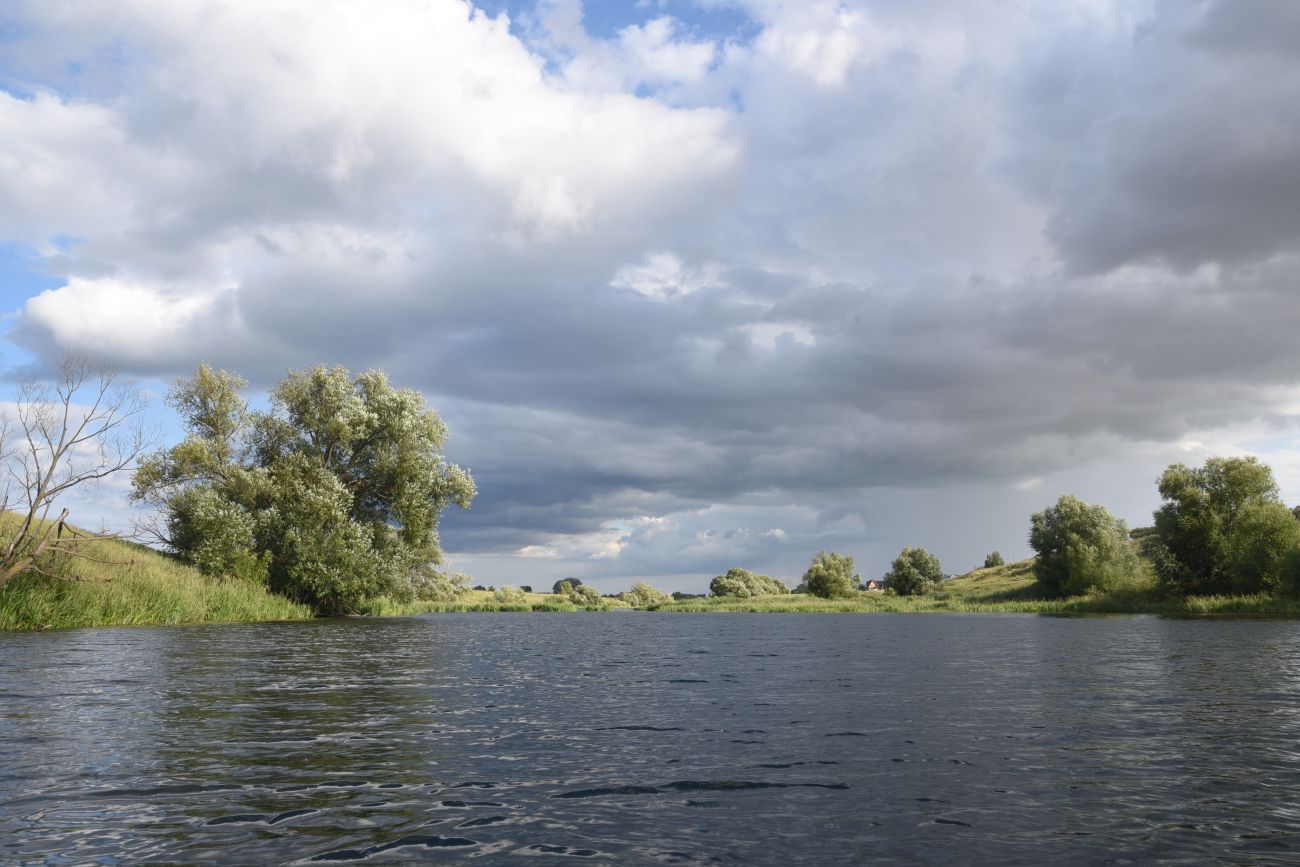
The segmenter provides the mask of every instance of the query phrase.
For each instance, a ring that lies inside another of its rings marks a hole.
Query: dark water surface
[[[1017,616],[609,614],[461,615],[278,624],[0,634],[0,864],[168,864],[388,863],[473,859],[486,863],[1098,863],[1300,863],[1300,623],[1288,621],[1180,621],[1149,618],[1069,619]]]

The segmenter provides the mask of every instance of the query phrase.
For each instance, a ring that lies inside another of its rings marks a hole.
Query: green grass
[[[89,543],[88,551],[95,559],[65,558],[53,568],[57,579],[35,574],[21,575],[0,588],[0,629],[45,629],[116,625],[174,624],[212,622],[241,622],[311,618],[312,611],[247,583],[209,578],[191,567],[141,545],[123,541],[107,540]]]
[[[0,588],[0,629],[44,629],[94,626],[268,621],[311,618],[312,611],[247,583],[209,578],[187,565],[143,546],[123,541],[99,541],[88,549],[94,559],[65,559],[55,570],[59,578],[27,574]],[[922,597],[902,597],[880,592],[860,592],[847,599],[830,600],[804,595],[778,595],[741,599],[700,598],[662,605],[653,610],[671,612],[929,613],[934,612],[1003,613],[1072,615],[1145,613],[1172,616],[1300,616],[1300,600],[1265,596],[1170,597],[1159,593],[1148,571],[1136,584],[1109,592],[1065,599],[1045,599],[1038,595],[1032,572],[1032,559],[997,567],[979,569],[945,582],[941,589]],[[434,612],[569,612],[580,610],[566,599],[552,594],[528,593],[518,602],[499,602],[491,591],[468,591],[453,601],[400,603],[384,598],[373,601],[365,613],[376,616],[400,616]],[[625,603],[605,598],[606,608],[627,608]],[[9,522],[0,515],[0,529]]]
[[[496,600],[491,591],[467,591],[455,600],[445,601],[420,600],[404,603],[384,597],[373,600],[367,607],[365,614],[376,616],[406,616],[424,613],[487,612],[523,612],[536,611],[559,612],[579,610],[566,599],[549,594],[527,593],[523,602],[503,602]]]
[[[450,601],[418,601],[403,603],[382,597],[371,602],[365,613],[377,616],[400,616],[434,612],[570,612],[581,610],[566,598],[552,594],[536,593],[526,593],[522,602],[503,602],[496,600],[493,591],[477,591],[471,590]],[[603,611],[631,607],[618,599],[602,599]]]
[[[1160,594],[1148,570],[1134,585],[1106,592],[1062,599],[1041,598],[1034,583],[1032,559],[997,567],[976,570],[944,582],[941,589],[924,596],[904,597],[878,592],[857,592],[851,598],[830,600],[800,594],[765,596],[746,599],[693,599],[662,606],[655,610],[684,612],[821,613],[851,612],[858,613],[1014,613],[1070,615],[1105,614],[1155,614],[1171,616],[1300,616],[1300,600],[1263,595],[1174,597]]]

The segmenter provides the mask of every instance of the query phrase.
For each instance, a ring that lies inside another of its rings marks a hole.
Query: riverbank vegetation
[[[558,579],[547,594],[526,586],[474,587],[469,576],[441,569],[438,518],[446,505],[468,506],[476,490],[469,474],[442,457],[446,428],[417,391],[394,388],[381,371],[353,375],[339,366],[290,373],[272,392],[269,410],[253,411],[239,393],[246,384],[238,375],[200,365],[194,377],[178,381],[167,401],[180,415],[187,435],[180,444],[144,457],[142,393],[72,356],[53,387],[26,386],[15,403],[20,439],[4,453],[21,508],[0,515],[0,628],[50,628],[93,625],[265,620],[348,614],[384,615],[461,611],[678,611],[1131,613],[1300,615],[1300,512],[1282,504],[1271,470],[1253,458],[1211,458],[1199,469],[1172,464],[1157,481],[1163,502],[1151,526],[1132,531],[1102,506],[1066,496],[1030,518],[1028,539],[1036,557],[1007,565],[996,550],[973,572],[946,580],[938,559],[923,547],[904,547],[883,578],[863,584],[850,555],[819,551],[793,591],[781,580],[736,566],[711,580],[708,597],[665,593],[640,580],[620,594],[605,594],[576,578]],[[131,483],[133,499],[151,508],[150,538],[165,554],[104,531],[90,534],[69,524],[66,508],[51,518],[56,498],[70,489],[129,469],[140,458]],[[76,397],[84,388],[98,396],[84,410]]]
[[[856,591],[849,597],[823,598],[807,594],[740,598],[704,597],[684,600],[660,606],[654,610],[665,612],[803,613],[1011,613],[1065,615],[1150,614],[1173,616],[1300,616],[1300,599],[1266,594],[1183,596],[1166,594],[1148,569],[1132,585],[1063,599],[1045,596],[1034,575],[1034,558],[1000,566],[984,568],[947,580],[938,588],[924,595],[904,596],[889,592]]]
[[[242,581],[209,577],[172,557],[124,540],[92,540],[79,558],[65,555],[45,559],[45,572],[25,572],[0,589],[0,629],[43,629],[122,625],[148,625],[305,619],[313,616],[311,609]]]

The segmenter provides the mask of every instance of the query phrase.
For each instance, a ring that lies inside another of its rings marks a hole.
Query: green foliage
[[[784,583],[767,575],[756,574],[744,568],[736,567],[724,574],[716,577],[710,582],[710,595],[715,596],[746,598],[757,596],[786,594],[790,592]]]
[[[902,596],[923,595],[943,582],[943,575],[939,560],[924,548],[918,547],[905,547],[891,565],[891,570],[884,578],[889,589]]]
[[[463,572],[442,572],[427,564],[413,571],[409,578],[409,591],[394,595],[400,601],[414,601],[451,602],[463,596],[468,592],[471,578]]]
[[[557,585],[557,594],[564,597],[575,606],[591,610],[600,610],[605,607],[604,601],[596,588],[579,583],[575,586],[570,579],[564,579]]]
[[[855,592],[861,578],[855,572],[854,559],[850,556],[822,551],[815,556],[811,565],[804,575],[801,583],[807,587],[807,592],[815,596],[826,599],[851,597]]]
[[[992,568],[1002,566],[1004,565],[1004,559],[1000,553],[996,550],[985,556],[983,567],[986,568]]]
[[[643,581],[635,581],[630,590],[620,594],[619,598],[634,608],[645,609],[651,609],[672,602],[674,598],[660,591]]]
[[[1138,559],[1129,544],[1127,525],[1099,505],[1090,505],[1072,496],[1060,497],[1056,505],[1032,516],[1029,543],[1038,555],[1034,570],[1041,591],[1050,596],[1075,596],[1098,590],[1109,591],[1133,582],[1138,572]]]
[[[558,580],[553,584],[552,593],[558,595],[565,595],[574,587],[581,586],[583,583],[581,579],[570,577]],[[566,583],[569,587],[565,588]]]
[[[1150,553],[1161,581],[1170,589],[1185,594],[1271,593],[1283,584],[1283,564],[1291,550],[1300,546],[1293,514],[1281,503],[1271,469],[1253,457],[1237,458],[1211,457],[1200,469],[1179,464],[1169,466],[1159,480],[1159,491],[1165,502],[1155,514],[1156,544]],[[1291,525],[1282,519],[1291,515]]]
[[[526,593],[520,589],[510,584],[505,584],[494,592],[493,597],[495,601],[503,603],[521,603],[526,601],[527,597]]]
[[[1293,554],[1300,554],[1300,523],[1286,506],[1280,503],[1254,503],[1244,507],[1237,519],[1239,545],[1235,551],[1230,566],[1231,584],[1229,592],[1235,594],[1276,593],[1290,586],[1288,564]]]
[[[190,562],[206,576],[229,577],[260,585],[267,584],[270,562],[270,552],[257,552],[257,526],[249,512],[207,487],[195,487],[179,491],[173,502],[173,510],[169,518],[173,538],[178,540],[178,548],[188,551]]]
[[[119,540],[88,541],[85,557],[51,560],[51,576],[27,573],[0,587],[0,629],[39,629],[121,625],[170,624],[209,622],[239,622],[309,618],[313,612],[245,581],[228,581],[205,576],[195,568],[142,546]],[[0,516],[0,524],[17,523],[11,515]]]
[[[436,520],[449,502],[467,508],[475,490],[469,474],[442,458],[445,426],[415,390],[393,388],[381,371],[352,376],[341,366],[290,373],[272,393],[270,412],[250,412],[238,392],[246,383],[238,376],[201,365],[193,378],[180,380],[168,400],[182,414],[186,440],[143,461],[133,483],[133,498],[158,507],[165,520],[157,535],[172,551],[209,572],[267,581],[271,588],[328,615],[361,611],[366,600],[382,596],[405,599],[415,592],[413,578],[441,560]]]

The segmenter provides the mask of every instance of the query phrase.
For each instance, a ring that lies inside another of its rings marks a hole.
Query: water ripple
[[[1300,624],[1287,621],[1197,622],[1136,618],[689,616],[627,614],[616,616],[467,615],[257,625],[0,634],[0,864],[117,864],[404,863],[424,861],[753,864],[827,863],[1035,864],[1048,860],[1179,864],[1292,863],[1300,846]]]

